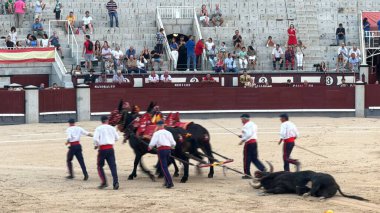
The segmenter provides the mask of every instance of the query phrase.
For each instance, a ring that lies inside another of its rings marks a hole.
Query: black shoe
[[[105,183],[101,184],[99,187],[98,185],[98,189],[103,189],[109,186]]]
[[[241,179],[252,179],[252,177],[247,175],[245,175],[241,177],[243,178]]]
[[[84,174],[84,179],[82,180],[87,181],[89,177],[87,173],[85,176]]]
[[[113,186],[114,191],[115,190],[118,190],[119,188],[119,183],[117,181]]]
[[[174,184],[170,184],[166,186],[167,189],[171,189],[170,188],[174,187]]]
[[[74,179],[74,176],[70,175],[65,178],[67,179]]]

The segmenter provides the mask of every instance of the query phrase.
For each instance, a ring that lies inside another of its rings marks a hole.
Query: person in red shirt
[[[216,82],[214,78],[209,74],[207,74],[204,78],[203,76],[202,82],[208,82],[206,83],[212,82]]]
[[[204,39],[200,39],[196,44],[195,49],[195,53],[197,62],[198,70],[200,70],[202,66],[201,67],[202,63],[202,57],[203,51],[205,48],[205,46]]]
[[[92,62],[94,50],[94,45],[90,39],[90,35],[86,35],[85,37],[85,41],[83,47],[82,57],[84,57],[85,61],[85,65],[88,70],[92,69]]]

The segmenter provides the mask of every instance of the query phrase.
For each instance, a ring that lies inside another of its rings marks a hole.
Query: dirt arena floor
[[[74,160],[74,170],[77,177],[73,180],[66,180],[66,155],[67,149],[64,144],[66,124],[47,124],[0,126],[0,212],[312,212],[321,213],[332,209],[335,213],[342,212],[380,212],[380,119],[332,118],[298,118],[291,119],[298,125],[301,135],[297,143],[314,151],[328,156],[328,160],[295,148],[292,156],[301,160],[303,164],[303,170],[312,170],[329,173],[333,175],[345,193],[358,195],[367,198],[371,202],[365,202],[348,199],[338,195],[321,203],[318,199],[306,199],[293,195],[258,196],[258,190],[252,189],[247,180],[242,180],[240,175],[229,171],[224,177],[222,168],[217,167],[214,179],[207,179],[207,168],[201,176],[196,176],[195,168],[191,167],[190,178],[187,184],[179,183],[180,177],[175,179],[175,187],[168,190],[162,187],[162,181],[153,182],[139,171],[137,179],[128,182],[127,177],[131,172],[134,155],[128,144],[123,145],[120,140],[115,147],[120,184],[120,189],[116,192],[110,187],[104,190],[96,189],[100,182],[96,170],[96,152],[93,148],[91,137],[84,137],[82,141],[85,161],[91,178],[84,183],[78,162]],[[193,120],[209,129],[213,150],[235,159],[228,166],[242,170],[242,146],[238,146],[239,138],[216,126],[215,122],[228,128],[236,133],[240,132],[241,124],[239,119]],[[281,148],[277,143],[280,124],[278,118],[258,118],[253,120],[259,125],[259,147],[260,159],[272,161],[276,170],[282,170]],[[152,170],[157,158],[153,155],[145,155],[144,163]],[[81,122],[77,124],[92,132],[100,122]],[[112,180],[107,166],[105,166],[108,180]]]

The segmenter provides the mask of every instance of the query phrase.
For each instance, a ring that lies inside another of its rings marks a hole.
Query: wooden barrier
[[[370,107],[380,107],[380,95],[379,97],[380,91],[380,85],[366,85],[365,88],[365,108],[367,109]]]
[[[74,89],[61,89],[57,90],[40,90],[39,93],[39,112],[41,113],[52,112],[69,112],[76,111],[76,90]]]
[[[25,92],[23,91],[14,91],[0,90],[0,100],[2,100],[2,104],[0,104],[0,114],[24,114],[25,112]]]

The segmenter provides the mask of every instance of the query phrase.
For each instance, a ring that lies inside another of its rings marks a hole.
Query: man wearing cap
[[[243,160],[244,164],[244,173],[247,174],[241,178],[245,179],[250,179],[251,177],[250,166],[252,162],[260,171],[266,171],[265,167],[258,158],[257,141],[257,126],[254,122],[250,121],[250,116],[247,114],[242,114],[241,116],[241,120],[243,124],[242,135],[240,136],[241,140],[242,141],[238,144],[240,145],[244,144]]]
[[[157,147],[159,160],[161,168],[165,178],[165,182],[164,186],[167,188],[172,188],[174,185],[172,181],[172,178],[168,170],[168,163],[171,152],[171,150],[175,148],[176,143],[174,139],[172,134],[164,128],[164,122],[161,120],[156,123],[157,127],[157,130],[153,135],[148,148],[150,151],[153,147]]]
[[[75,120],[71,118],[71,119],[68,120],[69,126],[66,130],[67,138],[66,145],[69,145],[69,150],[67,154],[67,165],[69,174],[70,175],[65,178],[69,179],[73,179],[74,178],[72,162],[74,156],[76,157],[81,167],[82,171],[84,175],[84,181],[88,180],[88,175],[83,157],[82,152],[82,148],[80,143],[80,139],[82,135],[86,135],[90,137],[94,136],[93,135],[82,128],[78,126],[75,125]]]
[[[280,134],[280,138],[279,145],[283,142],[284,142],[283,149],[283,151],[284,171],[289,171],[289,164],[293,164],[296,166],[296,170],[299,171],[300,169],[300,162],[297,160],[289,158],[294,147],[296,138],[298,138],[299,134],[297,127],[293,123],[289,121],[289,116],[286,114],[281,114],[280,117],[280,121],[282,122],[281,127]]]
[[[108,186],[106,178],[103,167],[106,160],[108,164],[113,178],[113,190],[117,190],[119,187],[116,162],[115,157],[113,146],[118,139],[119,139],[119,135],[117,134],[116,129],[108,124],[108,116],[102,116],[101,119],[102,125],[98,126],[95,130],[94,137],[94,141],[95,149],[98,149],[97,166],[98,173],[101,180],[101,185],[97,188],[102,189]]]

